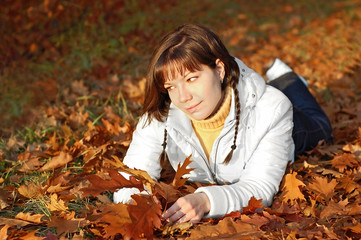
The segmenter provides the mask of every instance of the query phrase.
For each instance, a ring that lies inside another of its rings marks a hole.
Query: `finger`
[[[169,218],[169,221],[173,223],[175,222],[179,222],[181,220],[179,219],[185,218],[187,217],[185,213],[184,214],[181,210],[179,211],[178,211]]]
[[[175,203],[167,210],[166,211],[163,215],[163,218],[166,219],[170,217],[180,210],[181,209],[177,203]]]

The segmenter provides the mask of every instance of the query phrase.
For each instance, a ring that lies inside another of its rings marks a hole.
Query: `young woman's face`
[[[212,69],[205,65],[201,65],[201,70],[195,72],[185,71],[184,74],[177,73],[174,79],[170,79],[165,82],[164,86],[168,91],[169,96],[173,104],[187,115],[196,120],[203,120],[208,118],[216,113],[222,103],[223,94],[221,86],[225,72],[223,62],[218,59],[216,61],[216,68]]]

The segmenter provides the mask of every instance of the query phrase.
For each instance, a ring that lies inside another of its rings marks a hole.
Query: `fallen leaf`
[[[183,163],[179,163],[177,169],[174,179],[172,183],[172,184],[176,190],[183,186],[188,179],[189,178],[182,178],[184,175],[189,173],[195,169],[193,168],[186,169],[191,162],[190,157],[191,159],[191,155],[188,157],[187,157]]]
[[[53,169],[64,166],[65,165],[71,161],[73,160],[73,158],[69,153],[62,151],[61,151],[59,155],[54,157],[50,160],[38,170],[40,171],[53,170]]]
[[[280,197],[286,202],[290,201],[292,203],[299,199],[300,200],[305,200],[303,193],[302,193],[300,188],[307,186],[304,183],[297,178],[297,172],[291,172],[284,177],[284,181],[282,189],[283,193]]]
[[[14,217],[17,219],[23,220],[26,221],[37,224],[39,224],[43,222],[41,219],[45,216],[42,214],[34,214],[21,212],[19,213]]]
[[[149,239],[153,237],[153,228],[160,228],[161,224],[160,216],[162,212],[159,204],[155,203],[152,197],[145,195],[139,196],[141,195],[133,195],[132,197],[136,203],[136,205],[128,205],[128,212],[133,222],[129,224],[125,224],[126,232],[126,238],[133,238],[138,239],[142,234]]]
[[[33,183],[27,183],[29,184],[22,185],[19,187],[18,188],[18,192],[25,197],[29,198],[33,198],[37,199],[42,197],[43,195],[43,190],[42,186],[38,183],[37,184]]]
[[[65,215],[57,216],[51,216],[51,221],[48,222],[48,227],[55,227],[57,232],[58,236],[62,235],[64,233],[71,233],[75,232],[81,227],[85,226],[89,222],[83,218],[75,218],[75,212],[71,212],[71,213]]]

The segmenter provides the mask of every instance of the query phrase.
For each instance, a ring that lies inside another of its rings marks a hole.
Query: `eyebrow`
[[[195,73],[188,70],[184,71],[187,73],[185,74],[181,77],[185,78],[190,74]],[[170,85],[172,81],[168,81],[170,80],[166,81],[165,81],[163,85]]]

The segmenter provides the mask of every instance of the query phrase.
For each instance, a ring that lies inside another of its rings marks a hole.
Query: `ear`
[[[219,59],[216,59],[216,68],[215,68],[220,77],[221,81],[222,83],[225,75],[225,66],[223,62]]]

